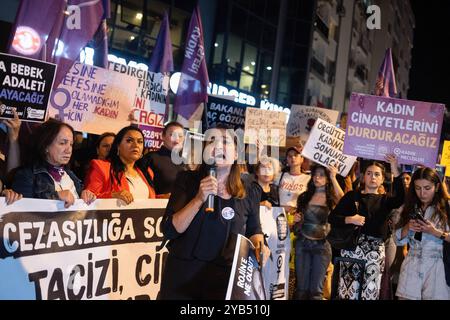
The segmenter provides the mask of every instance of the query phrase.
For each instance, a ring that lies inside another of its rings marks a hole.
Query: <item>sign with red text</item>
[[[141,299],[155,300],[159,292],[164,261],[167,254],[166,248],[158,250],[163,238],[161,223],[168,200],[138,200],[126,206],[118,206],[117,199],[100,199],[88,206],[81,200],[77,200],[74,205],[65,210],[63,201],[32,199],[22,199],[9,206],[5,205],[4,198],[0,198],[0,229],[2,241],[0,243],[0,300],[9,299],[65,300],[96,299]]]
[[[436,163],[444,113],[445,105],[441,104],[399,99],[355,93],[351,94],[343,153],[364,158],[384,161],[386,154],[395,154],[400,164],[419,164],[434,168]]]
[[[138,86],[138,80],[130,76],[105,69],[83,64],[79,62],[75,62],[69,72],[63,79],[57,89],[53,89],[49,104],[49,113],[50,117],[55,117],[71,125],[75,130],[95,134],[101,134],[105,132],[117,132],[122,128],[131,124],[129,117],[135,98],[135,92]]]
[[[120,73],[129,75],[138,81],[138,85],[134,93],[135,94],[130,115],[130,120],[137,125],[143,131],[145,142],[144,140],[145,147],[151,150],[159,150],[162,145],[162,134],[166,113],[166,98],[168,94],[169,80],[169,76],[160,73],[156,73],[117,63],[109,62],[109,69]]]

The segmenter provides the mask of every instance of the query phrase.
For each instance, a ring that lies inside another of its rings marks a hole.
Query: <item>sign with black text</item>
[[[51,63],[0,53],[0,118],[13,118],[13,108],[18,114],[19,118],[25,121],[41,122],[45,121],[47,110],[47,106],[51,91],[56,71],[56,65]]]
[[[347,176],[357,158],[357,157],[344,154],[343,152],[345,135],[344,131],[329,123],[319,118],[316,121],[302,152],[303,156],[313,161],[326,167],[331,166],[329,165],[336,167],[339,174],[344,177]]]
[[[77,200],[75,204],[65,210],[62,201],[33,199],[22,199],[9,206],[5,205],[4,198],[0,198],[0,230],[2,240],[0,244],[0,299],[74,300],[87,299],[156,299],[159,291],[164,260],[167,253],[167,249],[157,250],[162,241],[161,222],[168,200],[138,200],[129,205],[119,207],[117,199],[101,199],[88,206],[81,200]]]

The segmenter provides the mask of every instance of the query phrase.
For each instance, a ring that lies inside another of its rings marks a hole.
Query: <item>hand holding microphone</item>
[[[207,200],[207,205],[205,209],[206,213],[210,213],[214,212],[214,194],[209,194]],[[216,169],[216,168],[214,164],[209,168],[209,177],[213,177],[215,180],[217,176]],[[216,190],[215,194],[217,194],[217,179],[216,182]]]
[[[214,176],[215,172],[215,169],[211,170],[210,171],[210,175],[206,176],[205,178],[201,180],[198,193],[197,192],[197,196],[202,202],[206,202],[208,200],[206,211],[210,212],[214,210],[214,196],[217,195],[218,191],[218,186],[216,177]],[[214,171],[213,175],[211,175],[211,171]],[[212,210],[208,211],[209,208],[212,208]]]

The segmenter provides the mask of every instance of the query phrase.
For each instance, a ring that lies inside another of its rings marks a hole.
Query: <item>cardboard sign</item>
[[[338,173],[344,177],[347,176],[357,157],[344,154],[343,152],[345,133],[344,131],[329,123],[319,118],[315,123],[308,140],[302,152],[303,156],[326,167],[330,165],[337,167]]]
[[[302,143],[305,144],[312,129],[316,120],[320,118],[328,122],[328,123],[335,124],[337,120],[339,112],[335,110],[328,109],[316,107],[299,105],[292,105],[288,123],[287,128],[287,135],[292,136],[301,137]]]
[[[244,142],[250,144],[256,144],[258,138],[264,145],[277,146],[284,146],[286,143],[286,126],[287,114],[283,112],[258,109],[256,108],[247,107],[246,112],[245,129]]]
[[[117,132],[122,128],[131,124],[130,119],[130,115],[135,97],[135,94],[138,83],[137,79],[120,73],[104,69],[75,62],[70,71],[64,78],[59,86],[52,92],[49,105],[49,112],[50,116],[55,117],[71,125],[75,130],[85,132],[96,134],[101,134],[105,132]]]

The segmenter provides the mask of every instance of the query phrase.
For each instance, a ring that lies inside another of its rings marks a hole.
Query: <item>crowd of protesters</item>
[[[53,119],[35,127],[26,146],[19,146],[19,130],[21,123],[16,113],[13,119],[3,120],[0,132],[0,192],[8,205],[25,198],[61,200],[69,208],[79,198],[89,205],[97,199],[115,198],[127,205],[138,199],[169,198],[163,222],[163,230],[169,252],[162,278],[160,299],[210,299],[224,297],[231,264],[230,258],[237,233],[248,236],[265,259],[270,256],[260,224],[259,206],[284,208],[288,218],[292,243],[289,297],[293,299],[384,299],[395,296],[401,299],[450,299],[450,288],[444,271],[443,244],[450,242],[449,201],[445,179],[440,177],[433,168],[419,167],[412,173],[400,172],[396,155],[385,155],[390,171],[381,162],[359,159],[346,178],[339,177],[336,168],[305,164],[301,145],[288,147],[284,155],[286,163],[283,169],[279,160],[262,155],[254,167],[237,163],[238,138],[228,128],[219,126],[213,130],[202,149],[214,163],[217,173],[215,177],[208,174],[212,163],[203,163],[198,166],[173,162],[174,155],[181,156],[185,135],[184,127],[176,122],[167,123],[162,133],[163,145],[158,151],[145,152],[143,131],[134,126],[124,127],[118,133],[104,132],[84,157],[75,157],[75,133],[70,125]],[[359,226],[356,248],[350,250],[333,248],[326,238],[332,228],[341,228],[347,225]],[[216,194],[215,211],[223,214],[205,214],[207,197]],[[334,289],[330,295],[331,266],[340,264],[332,279]],[[363,269],[355,273],[353,263],[362,262]],[[81,159],[74,169],[73,158]]]

